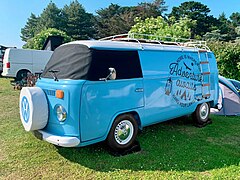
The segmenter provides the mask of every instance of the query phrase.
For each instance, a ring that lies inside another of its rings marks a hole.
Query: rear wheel
[[[201,124],[201,125],[206,123],[208,121],[210,112],[210,107],[209,103],[205,102],[206,103],[199,104],[196,109],[192,116],[193,116],[193,119],[197,122],[195,123]]]
[[[30,73],[28,70],[21,70],[17,73],[16,80],[16,81],[20,81],[25,78],[27,78],[27,74]]]
[[[118,151],[119,150],[123,150],[131,147],[133,144],[136,138],[138,131],[138,126],[137,122],[134,117],[130,114],[125,114],[117,117],[114,122],[108,135],[107,140],[108,145],[114,150]]]

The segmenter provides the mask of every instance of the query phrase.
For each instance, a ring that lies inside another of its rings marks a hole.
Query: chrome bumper
[[[39,131],[35,131],[34,134],[36,137],[42,140],[44,140],[50,143],[54,144],[58,146],[67,147],[75,147],[79,145],[80,141],[77,137],[60,136],[54,135],[41,130],[37,130]]]

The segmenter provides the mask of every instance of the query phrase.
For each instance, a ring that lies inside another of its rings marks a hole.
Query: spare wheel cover
[[[19,105],[20,107],[20,115],[21,121],[26,131],[31,131],[35,130],[42,129],[47,125],[48,119],[48,105],[46,96],[44,92],[41,88],[37,87],[25,87],[21,90],[20,97]]]

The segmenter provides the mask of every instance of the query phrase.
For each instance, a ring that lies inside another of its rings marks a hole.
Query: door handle
[[[136,87],[135,92],[143,92],[145,90],[142,88],[137,88]]]

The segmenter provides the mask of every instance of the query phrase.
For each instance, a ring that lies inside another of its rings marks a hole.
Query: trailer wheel
[[[203,103],[198,105],[195,111],[192,115],[193,119],[197,122],[195,123],[201,124],[201,125],[206,123],[208,121],[210,113],[210,107],[209,103],[205,102]]]
[[[16,80],[16,81],[20,81],[25,78],[26,78],[28,73],[30,73],[30,71],[26,70],[21,70],[17,73]]]
[[[138,126],[137,122],[134,117],[130,114],[123,114],[125,115],[121,115],[116,118],[112,126],[107,138],[107,142],[110,147],[112,149],[117,151],[126,149],[131,147],[133,144],[136,138],[138,131]]]

